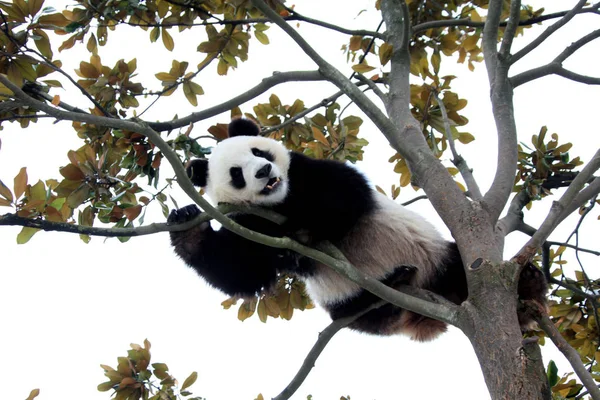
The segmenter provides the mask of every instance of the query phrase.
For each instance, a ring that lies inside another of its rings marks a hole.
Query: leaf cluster
[[[277,318],[288,320],[292,318],[294,310],[298,310],[302,311],[314,308],[312,301],[306,292],[306,288],[304,282],[294,275],[284,274],[279,278],[277,283],[274,288],[263,292],[252,298],[244,298],[242,303],[238,309],[238,320],[243,321],[251,317],[256,312],[259,318],[263,323],[267,322],[268,317]],[[238,298],[233,297],[227,299],[221,303],[224,308],[228,309],[237,304]]]
[[[168,365],[162,363],[150,363],[151,356],[150,351],[150,342],[146,339],[143,346],[136,344],[130,344],[131,348],[127,353],[127,357],[118,357],[118,364],[116,369],[107,365],[101,365],[108,380],[98,385],[98,390],[102,392],[113,390],[114,400],[173,400],[177,399],[194,400],[206,400],[200,397],[190,397],[194,395],[189,391],[189,387],[194,384],[198,376],[196,372],[191,373],[179,387],[177,380],[169,373]]]

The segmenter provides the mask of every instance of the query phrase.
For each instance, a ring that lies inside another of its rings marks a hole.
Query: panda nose
[[[259,169],[255,175],[256,178],[258,179],[265,178],[269,177],[270,171],[271,173],[272,168],[271,164],[265,164],[264,166]]]

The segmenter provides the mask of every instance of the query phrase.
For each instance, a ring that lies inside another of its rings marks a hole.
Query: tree
[[[326,81],[338,87],[320,102],[307,107],[300,98],[286,106],[275,93],[245,113],[265,127],[264,133],[312,156],[354,161],[361,160],[367,142],[358,136],[363,119],[370,120],[397,153],[390,159],[401,180],[390,189],[394,199],[409,183],[423,190],[459,245],[469,280],[469,300],[458,307],[424,293],[408,288],[397,290],[363,279],[335,248],[309,249],[291,241],[260,238],[263,243],[282,245],[324,262],[389,302],[460,327],[472,343],[492,398],[550,398],[550,388],[556,396],[575,398],[587,390],[592,398],[600,398],[595,379],[600,380],[596,359],[600,359],[596,306],[597,280],[582,267],[566,267],[565,251],[594,252],[576,244],[548,242],[549,234],[570,214],[580,209],[582,222],[593,208],[600,189],[600,180],[594,174],[600,166],[600,151],[584,164],[577,158],[569,159],[570,144],[541,127],[530,143],[519,144],[513,104],[513,90],[551,74],[576,82],[596,86],[600,78],[579,74],[563,66],[577,50],[600,36],[600,30],[593,30],[557,53],[550,63],[516,73],[519,62],[581,14],[598,13],[598,4],[589,6],[582,0],[566,11],[549,14],[516,1],[449,1],[442,3],[384,0],[375,3],[383,22],[376,30],[351,30],[310,18],[278,2],[219,1],[193,2],[166,1],[77,1],[77,6],[58,12],[38,0],[0,2],[2,22],[0,78],[1,119],[35,130],[47,119],[70,124],[83,144],[70,152],[60,172],[62,180],[50,179],[31,184],[25,167],[14,177],[14,185],[0,184],[0,205],[13,209],[0,217],[0,224],[24,226],[16,240],[24,244],[40,229],[78,233],[86,243],[91,235],[128,237],[190,227],[156,223],[144,226],[145,212],[158,203],[165,213],[176,203],[166,194],[177,185],[212,218],[238,234],[256,237],[225,217],[230,208],[215,209],[195,191],[186,175],[181,162],[210,151],[198,143],[193,124],[219,117],[207,131],[214,140],[224,138],[224,123],[259,95],[292,82]],[[211,70],[226,76],[248,58],[251,40],[268,43],[267,29],[274,23],[318,66],[312,71],[277,72],[250,89],[200,111],[159,120],[147,113],[172,100],[167,96],[182,92],[190,105],[197,106],[205,88],[198,83]],[[498,150],[496,170],[490,189],[483,194],[466,162],[457,152],[455,141],[467,144],[480,134],[461,131],[468,121],[460,112],[467,102],[451,89],[455,77],[440,74],[455,59],[472,70],[483,60],[488,75]],[[112,64],[103,64],[102,46],[122,34],[125,25],[148,32],[151,43],[160,40],[169,52],[182,42],[173,31],[188,33],[204,58],[193,71],[188,60],[174,59],[168,72],[153,71],[162,87],[153,90],[156,80],[140,80],[136,73],[141,67],[129,54]],[[560,381],[552,363],[545,372],[536,339],[523,339],[514,310],[525,306],[535,315],[544,331],[568,354],[582,385],[564,376]],[[537,305],[516,303],[516,282],[521,266],[537,257],[554,290],[550,318]],[[354,72],[348,77],[327,60],[335,56],[318,54],[302,36],[304,26],[313,24],[348,35],[344,53]],[[291,284],[280,288],[292,301],[267,309],[269,294],[241,304],[238,315],[243,319],[252,315],[291,318],[294,309],[305,309],[309,303],[299,283],[289,276]],[[540,204],[551,193],[564,186],[545,219],[534,227],[524,223],[523,209]],[[90,57],[80,61],[74,77],[54,58],[57,44],[60,51],[82,50],[84,42]],[[503,261],[504,238],[516,230],[532,235],[510,261]],[[539,22],[547,28],[518,51],[512,41]],[[342,95],[350,99],[361,114],[347,117],[337,102]],[[444,164],[444,157],[450,157],[454,166]],[[301,22],[299,31],[289,24]],[[54,35],[66,35],[64,42]]]

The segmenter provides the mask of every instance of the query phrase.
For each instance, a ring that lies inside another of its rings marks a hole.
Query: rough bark
[[[518,305],[516,284],[519,269],[516,264],[508,262],[497,264],[483,262],[478,268],[471,270],[470,296],[463,306],[466,322],[462,328],[470,340],[480,363],[487,387],[493,400],[550,400],[551,396],[539,346],[536,340],[523,339],[517,318],[516,310]]]

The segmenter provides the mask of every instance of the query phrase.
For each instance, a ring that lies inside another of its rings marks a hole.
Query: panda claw
[[[186,222],[191,220],[202,213],[197,206],[193,204],[181,208],[172,210],[169,215],[167,220],[167,224],[176,224]]]

